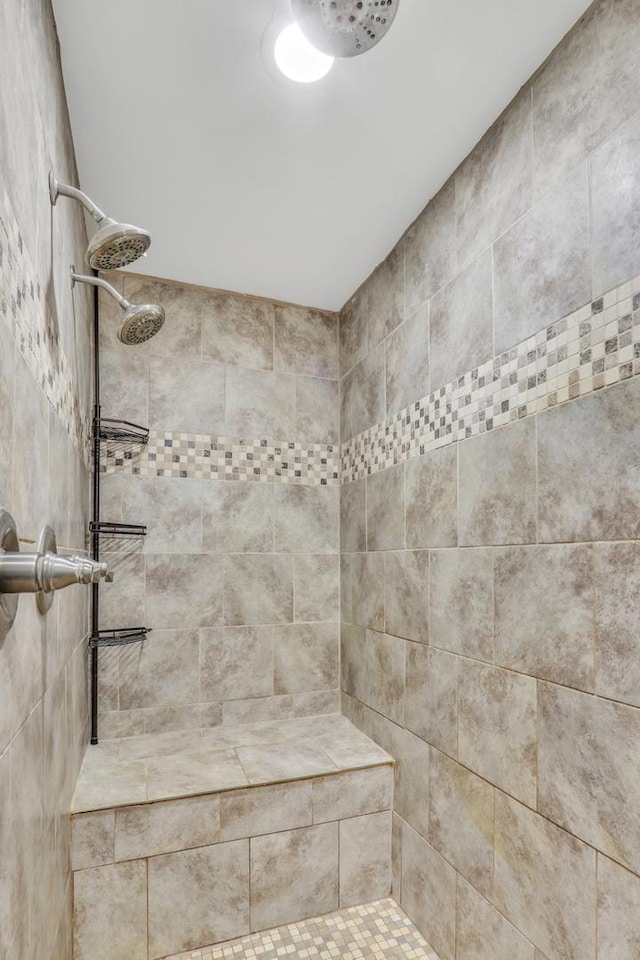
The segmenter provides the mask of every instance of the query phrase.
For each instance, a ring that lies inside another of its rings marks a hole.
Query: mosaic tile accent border
[[[82,453],[85,463],[89,464],[89,420],[83,414],[71,366],[62,346],[48,305],[22,237],[6,191],[0,187],[0,316],[7,325],[30,371],[44,392],[76,448]]]
[[[181,433],[150,431],[148,444],[144,447],[138,446],[125,447],[109,443],[103,444],[101,472],[124,472],[132,475],[200,479],[241,480],[246,481],[327,485],[339,484],[339,452],[337,446],[265,439],[252,440]]]
[[[294,960],[335,960],[340,957],[355,960],[440,960],[417,929],[392,900],[388,899],[371,904],[341,910],[325,916],[298,922],[217,945],[180,954],[166,960],[280,960],[284,957]]]
[[[547,409],[573,400],[640,373],[640,280],[638,276],[503,353],[365,431],[341,446],[341,479],[344,484],[421,455],[439,447],[475,436]]]

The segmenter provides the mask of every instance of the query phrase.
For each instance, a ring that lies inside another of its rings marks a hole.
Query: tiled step
[[[390,756],[357,729],[344,716],[331,715],[293,720],[266,722],[145,736],[101,742],[98,746],[88,748],[76,787],[72,808],[73,814],[165,799],[182,797],[337,773],[391,762]]]
[[[101,942],[101,960],[152,960],[385,897],[390,892],[390,845],[393,780],[392,759],[344,718],[330,716],[198,733],[199,751],[188,750],[195,736],[142,737],[90,749],[76,792],[72,822],[72,865],[74,872],[75,960],[93,960],[96,942]],[[182,746],[182,752],[158,754]]]
[[[266,960],[335,960],[340,957],[355,960],[438,960],[438,956],[393,900],[387,899],[291,924],[217,945],[177,955],[166,960]]]

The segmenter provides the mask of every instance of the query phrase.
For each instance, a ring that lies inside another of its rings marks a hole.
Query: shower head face
[[[391,26],[397,11],[399,0],[292,0],[293,14],[307,40],[321,52],[339,58],[349,58],[365,53],[380,42]]]
[[[130,305],[125,312],[124,322],[118,334],[119,340],[125,345],[135,345],[143,343],[152,338],[163,326],[165,319],[165,312],[161,306],[152,304]]]
[[[132,225],[118,223],[106,217],[103,222],[90,241],[87,251],[87,262],[92,269],[100,271],[106,271],[118,269],[134,262],[146,253],[151,243],[151,238],[148,232]]]

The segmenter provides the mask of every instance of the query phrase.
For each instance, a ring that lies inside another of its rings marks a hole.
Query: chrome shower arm
[[[49,172],[49,192],[52,205],[56,203],[58,196],[64,196],[79,201],[85,208],[97,223],[101,223],[106,217],[105,213],[81,190],[70,185],[59,183],[56,179],[52,171]]]
[[[76,273],[73,267],[71,269],[71,276],[72,284],[78,282],[87,284],[98,287],[105,290],[118,302],[122,309],[126,310],[130,307],[130,303],[109,283],[105,280],[99,277],[88,275],[81,275]]]

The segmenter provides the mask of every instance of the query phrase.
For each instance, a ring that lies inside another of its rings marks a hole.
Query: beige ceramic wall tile
[[[296,621],[338,621],[340,613],[340,564],[338,555],[298,554],[294,560],[294,616]]]
[[[151,960],[243,935],[249,931],[249,843],[246,839],[150,858],[149,863],[149,956]]]
[[[10,751],[6,750],[0,757],[0,801],[3,815],[0,819],[0,844],[7,862],[17,867],[17,854],[15,848],[17,839],[14,822],[15,817],[11,803]],[[16,871],[6,869],[0,872],[0,946],[5,954],[8,956],[18,915],[18,888]]]
[[[384,344],[380,344],[369,353],[354,369],[352,373],[351,411],[353,435],[356,435],[376,424],[384,418],[386,409],[385,398],[385,372],[384,368],[385,356]]]
[[[15,347],[12,338],[5,324],[0,324],[0,449],[2,453],[0,460],[0,501],[4,504],[10,503],[11,497],[12,434],[13,420],[14,355]]]
[[[536,422],[530,418],[510,425],[508,429],[492,431],[481,436],[472,438],[460,444],[459,463],[459,535],[461,545],[484,545],[534,542],[536,538]],[[495,470],[495,463],[500,463],[500,471]]]
[[[368,553],[354,555],[352,561],[352,584],[353,622],[361,626],[376,630],[384,630],[384,558],[382,554]]]
[[[247,838],[310,825],[312,821],[312,783],[308,781],[281,784],[225,793],[220,798],[221,840],[229,840]]]
[[[401,903],[402,897],[402,840],[403,822],[395,812],[392,815],[392,859],[391,863],[392,881],[392,897],[397,903]]]
[[[204,796],[149,804],[117,810],[115,814],[115,859],[119,861],[152,856],[215,843],[220,837],[219,797],[215,796]]]
[[[147,960],[147,863],[141,859],[124,863],[119,863],[76,872],[74,876],[74,957],[78,960]]]
[[[634,960],[640,952],[640,877],[636,874],[631,873],[599,854],[597,867],[598,887],[597,934],[597,949],[599,958],[614,957],[618,960]]]
[[[198,630],[154,630],[150,638],[138,646],[136,650],[120,661],[120,706],[125,709],[156,706],[164,703],[191,702],[197,701],[199,690],[199,676],[198,659],[199,641]]]
[[[531,675],[587,690],[594,690],[594,556],[591,546],[576,546],[536,546],[507,548],[496,552],[495,574],[496,662],[503,666]]]
[[[368,346],[367,298],[365,289],[361,287],[347,302],[340,313],[339,330],[340,375],[343,376],[350,370],[367,354]]]
[[[431,552],[430,565],[430,583],[431,643],[436,647],[478,659],[491,661],[493,657],[494,604],[493,591],[493,551],[481,548],[460,550],[439,550]]]
[[[386,410],[387,416],[394,414],[429,394],[429,311],[428,304],[424,304],[414,315],[399,326],[385,342]]]
[[[251,556],[237,556],[225,557],[225,590],[224,594],[225,622],[229,625],[281,623],[291,623],[293,619],[293,558],[281,555]]]
[[[456,218],[459,265],[468,262],[494,241],[524,213],[531,203],[531,170],[532,160],[531,127],[531,98],[528,90],[523,90],[485,135],[455,174],[456,202]]]
[[[393,794],[393,770],[389,765],[340,774],[314,780],[312,785],[313,795],[313,823],[325,822],[381,812],[391,809]]]
[[[456,871],[424,840],[405,824],[403,828],[402,841],[402,908],[437,952],[441,960],[454,960],[455,952]]]
[[[634,0],[624,0],[623,4],[599,3],[591,6],[583,17],[554,52],[533,80],[532,87],[534,115],[534,186],[536,195],[541,195],[598,145],[608,138],[615,129],[640,108],[640,87],[637,74],[632,67],[640,29],[640,20]]]
[[[71,867],[73,871],[112,863],[116,860],[115,851],[115,816],[112,809],[98,812],[71,817],[72,830],[71,839]]]
[[[494,790],[488,783],[436,750],[431,748],[429,787],[429,820],[428,837],[431,844],[463,876],[480,892],[489,896],[493,881],[494,812]]]
[[[202,292],[199,288],[184,284],[170,283],[122,272],[116,275],[122,279],[124,295],[131,303],[160,303],[165,310],[166,322],[149,347],[154,356],[174,359],[200,359],[200,351],[202,320]]]
[[[414,458],[407,463],[405,469],[406,538],[406,548],[422,548],[455,546],[457,542],[457,470],[458,444],[441,448],[425,456]]]
[[[595,960],[594,926],[595,868],[595,851],[532,811],[498,792],[496,796],[495,877],[492,899],[499,911],[552,960]]]
[[[202,318],[202,356],[218,362],[258,369],[271,369],[273,365],[273,335],[275,307],[270,302],[204,291],[200,295]]]
[[[539,811],[590,844],[640,873],[640,824],[636,815],[640,798],[640,774],[637,767],[637,745],[640,734],[640,710],[545,683],[539,683]]]
[[[241,626],[204,630],[200,631],[200,696],[205,700],[228,700],[269,696],[274,694],[273,666],[274,662],[273,635],[269,627],[245,627]]]
[[[640,427],[635,411],[640,401],[640,380],[636,378],[616,385],[615,389],[601,391],[540,415],[538,419],[538,483],[540,540],[548,541],[621,540],[634,539],[640,537],[640,498],[634,464],[640,453]],[[596,437],[598,454],[594,455]],[[614,484],[615,496],[610,493]]]
[[[114,581],[108,584],[104,584],[100,594],[100,629],[113,629],[114,625],[135,624],[144,619],[146,558],[136,544],[136,551],[120,556],[118,552],[103,549],[102,553],[114,575]],[[112,651],[107,649],[102,657],[103,674],[102,693],[107,682],[109,670],[108,661],[109,657],[116,658],[118,651]],[[213,593],[216,592],[214,584]]]
[[[295,388],[295,378],[287,374],[229,366],[226,370],[226,429],[228,435],[247,439],[270,438],[285,440],[293,436],[295,428],[295,412],[292,400]]]
[[[200,552],[202,531],[202,483],[193,480],[188,483],[176,478],[146,478],[133,476],[123,487],[122,514],[123,522],[146,524],[147,530],[144,547],[145,553],[176,553],[180,554]]]
[[[409,317],[455,274],[457,261],[456,246],[455,202],[455,184],[453,178],[445,185],[408,230],[404,237],[405,255],[405,290],[406,312]]]
[[[274,693],[279,694],[310,692],[316,690],[335,689],[339,683],[339,625],[335,623],[315,623],[286,625],[273,629],[274,675]]]
[[[271,552],[274,548],[274,485],[243,482],[210,482],[203,490],[203,534],[202,545],[204,550],[211,553],[254,553]]]
[[[495,343],[497,352],[503,351],[531,335],[548,323],[551,318],[561,318],[587,303],[591,299],[589,233],[589,202],[586,164],[580,164],[568,176],[564,183],[536,203],[494,245],[494,291]]]
[[[424,742],[407,731],[389,723],[390,733],[389,742],[383,744],[395,761],[394,798],[394,807],[398,814],[423,836],[427,836],[428,824],[428,789],[429,767],[429,748]]]
[[[469,884],[459,877],[457,892],[457,925],[456,936],[457,960],[536,960],[535,947]]]
[[[150,555],[146,557],[145,623],[149,628],[174,629],[210,626],[222,622],[223,606],[223,565],[219,558],[201,554],[172,555]],[[121,610],[120,621],[136,623],[136,617],[127,618]],[[141,614],[138,608],[138,620]],[[112,619],[112,623],[119,621]]]
[[[342,553],[362,552],[366,550],[366,477],[353,482],[342,485],[340,490],[341,548]]]
[[[295,391],[296,419],[295,437],[304,438],[307,443],[339,444],[339,385],[337,381],[308,377],[297,376]]]
[[[429,341],[431,386],[432,392],[492,358],[494,354],[493,331],[493,266],[492,253],[490,248],[462,271],[431,300],[429,306]]]
[[[590,158],[590,169],[592,192],[593,282],[594,296],[598,296],[636,274],[640,268],[640,258],[635,250],[636,242],[638,208],[636,197],[640,176],[640,166],[637,155],[640,141],[640,125],[635,117],[624,125],[606,142],[596,148]],[[635,28],[634,33],[638,35],[637,14],[631,12],[631,20]],[[637,82],[630,85],[633,91],[637,86]]]
[[[351,371],[344,376],[340,383],[340,436],[341,442],[345,442],[354,436],[353,421],[353,404],[355,388],[355,371]]]
[[[251,839],[251,930],[259,930],[337,909],[339,896],[338,885],[338,823],[330,823]]]
[[[457,755],[458,729],[458,657],[421,644],[407,643],[406,651],[405,726],[421,738],[453,758]]]
[[[340,857],[340,903],[341,907],[371,902],[389,896],[391,884],[391,811],[387,811],[350,819],[341,820],[339,827]]]
[[[152,358],[150,360],[149,401],[149,425],[152,429],[177,432],[188,432],[209,435],[225,434],[225,369],[222,365],[197,361],[172,359],[172,363],[167,363],[166,358]]]
[[[595,551],[596,603],[596,692],[600,695],[640,706],[640,659],[638,655],[637,622],[640,615],[640,545],[633,543],[597,544]]]
[[[313,376],[332,378],[338,376],[338,324],[336,315],[321,311],[291,306],[276,306],[275,316],[274,361],[274,369]]]
[[[369,476],[366,481],[367,543],[367,550],[401,550],[405,544],[404,499],[404,466],[401,464]]]
[[[363,288],[363,292],[366,302],[369,338],[369,347],[374,348],[392,332],[404,319],[404,248],[401,241],[391,251],[387,257],[371,274]]]
[[[386,633],[422,643],[427,643],[429,638],[429,551],[395,551],[385,553],[385,629]]]
[[[378,712],[398,723],[402,723],[404,714],[405,662],[405,644],[402,639],[374,632],[347,627],[343,629],[342,654],[343,685],[345,690]]]
[[[508,671],[467,660],[461,660],[459,666],[458,705],[458,759],[465,765],[504,790],[533,806],[536,801],[536,683],[534,679]]]
[[[339,490],[337,486],[295,486],[288,483],[275,487],[275,551],[286,553],[333,553],[339,551]]]

